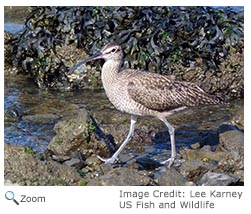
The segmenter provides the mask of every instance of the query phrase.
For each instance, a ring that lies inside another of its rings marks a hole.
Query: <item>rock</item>
[[[57,163],[57,162],[50,160],[44,161],[37,159],[35,155],[26,151],[25,151],[24,147],[5,144],[4,147],[4,176],[6,180],[10,180],[14,184],[16,183],[20,185],[35,185],[35,186],[39,185],[43,186],[44,185],[78,185],[83,180],[78,173],[72,168],[66,165]]]
[[[212,169],[216,166],[216,162],[214,161],[204,162],[200,160],[188,160],[190,161],[185,161],[178,169],[178,170],[186,179],[195,183],[207,172]]]
[[[19,121],[21,117],[21,115],[18,108],[14,106],[11,106],[11,107],[5,110],[4,113],[4,122],[6,123],[19,122]]]
[[[78,150],[79,150],[80,145],[88,141],[90,133],[89,134],[88,120],[90,120],[90,118],[88,112],[84,109],[79,109],[78,114],[77,114],[73,117],[70,119],[63,120],[59,122],[54,126],[54,130],[56,133],[56,135],[52,140],[49,145],[47,149],[51,152],[56,155],[68,155],[72,152]]]
[[[231,122],[234,126],[235,125],[240,129],[244,129],[244,107],[242,108],[236,112],[236,113],[232,119]]]
[[[138,168],[141,169],[148,170],[152,170],[157,168],[161,166],[161,163],[150,158],[146,156],[142,157],[136,158],[136,163],[138,164]]]
[[[88,166],[92,166],[90,167],[97,165],[97,164],[101,164],[101,160],[99,158],[98,159],[96,155],[93,155],[89,157],[85,160],[85,164]]]
[[[217,151],[211,151],[211,147],[209,146],[205,146],[198,150],[190,149],[180,149],[180,153],[184,159],[189,161],[190,160],[196,160],[207,161],[211,160],[218,161],[222,159],[226,156],[226,154],[225,152]]]
[[[101,130],[93,119],[84,108],[79,108],[77,113],[74,116],[73,114],[69,120],[68,116],[64,119],[58,122],[54,127],[54,131],[56,132],[56,136],[54,136],[47,148],[48,151],[54,155],[59,156],[69,156],[72,157],[73,152],[78,152],[82,157],[83,161],[89,157],[94,154],[99,155],[103,157],[104,154],[108,155],[110,154],[109,150],[109,146],[107,146],[108,141],[106,136],[100,137]]]
[[[195,143],[191,145],[191,148],[194,149],[199,149],[201,147],[200,143]]]
[[[9,180],[5,179],[4,182],[4,186],[21,186],[17,183],[13,183]]]
[[[143,174],[143,171],[139,171],[135,169],[123,167],[119,167],[121,168],[116,168],[111,170],[106,174],[105,175],[98,177],[100,178],[90,180],[87,185],[90,186],[145,186],[150,184],[151,180],[148,176]]]
[[[77,168],[81,168],[85,165],[84,164],[80,159],[76,158],[72,158],[72,159],[65,161],[64,164],[66,164],[68,166]]]
[[[235,126],[223,124],[219,129],[220,135],[219,133],[220,142],[219,149],[226,151],[227,154],[225,158],[220,161],[219,162],[214,170],[216,172],[230,173],[239,177],[240,181],[244,182],[244,133]]]
[[[51,123],[55,123],[60,117],[58,115],[54,114],[44,114],[46,113],[42,114],[28,115],[23,116],[22,119],[28,124],[38,124]]]
[[[101,153],[109,155],[109,150],[107,153],[107,148],[106,146],[107,140],[103,138],[98,140],[98,131],[101,132],[97,125],[93,123],[95,119],[91,119],[91,118],[86,109],[82,108],[77,105],[64,101],[56,99],[52,99],[25,111],[23,117],[24,121],[28,124],[47,124],[49,123],[53,125],[55,122],[54,130],[56,134],[51,141],[47,149],[54,157],[54,161],[56,156],[62,157],[63,156],[68,156],[72,159],[71,153],[78,151],[86,158],[87,158],[94,153],[101,155]],[[97,131],[95,136],[92,134]],[[61,160],[58,162],[62,162]]]
[[[236,152],[229,152],[225,158],[218,163],[214,170],[216,172],[226,173],[231,174],[235,176],[239,177],[240,181],[243,182],[244,182],[244,156],[242,155],[240,155]]]
[[[70,103],[69,102],[57,99],[51,99],[41,104],[31,108],[27,110],[22,114],[27,115],[43,115],[40,117],[45,117],[49,115],[53,115],[58,117],[60,118],[69,119],[77,115],[79,111],[80,107],[77,105]],[[46,111],[46,115],[44,115],[45,113]]]
[[[71,159],[71,157],[66,155],[65,156],[63,155],[51,155],[52,159],[55,161],[62,163],[66,161]]]
[[[187,182],[186,178],[177,171],[176,170],[171,168],[172,169],[169,169],[165,172],[160,175],[156,181],[160,186],[184,186],[188,183]]]
[[[230,152],[234,151],[240,153],[244,153],[244,133],[241,131],[235,126],[224,124],[223,125],[219,127],[219,136],[220,146],[222,150]]]
[[[202,177],[198,182],[199,185],[208,186],[222,186],[235,185],[239,180],[239,178],[235,176],[229,175],[223,173],[207,172],[207,173],[202,176]]]

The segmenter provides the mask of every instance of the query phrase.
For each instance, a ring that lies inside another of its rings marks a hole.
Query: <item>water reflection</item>
[[[19,76],[9,76],[5,77],[4,106],[5,112],[15,111],[22,115],[22,113],[31,108],[39,105],[53,99],[57,99],[67,101],[87,108],[100,124],[101,128],[105,126],[116,126],[120,123],[128,118],[129,123],[129,116],[116,110],[108,100],[103,90],[85,90],[69,92],[58,92],[38,89],[31,80],[27,80],[27,77]],[[174,115],[169,118],[170,122],[177,128],[177,144],[184,147],[184,138],[192,143],[196,140],[194,136],[188,135],[196,130],[208,130],[216,131],[219,126],[224,122],[232,118],[236,111],[243,106],[243,101],[236,101],[225,106],[210,106],[191,108],[187,111],[181,114]],[[6,143],[26,146],[30,146],[35,150],[39,152],[43,152],[55,134],[53,130],[54,124],[49,122],[44,124],[28,123],[20,117],[22,119],[12,120],[7,120],[5,117],[4,139]],[[152,140],[166,145],[169,136],[163,137],[167,139],[162,142],[163,136],[166,135],[165,128],[158,120],[146,118],[141,118],[137,126],[140,130],[143,125],[159,131],[158,135]],[[116,135],[116,130],[115,132],[110,134]],[[200,135],[200,131],[196,132]]]

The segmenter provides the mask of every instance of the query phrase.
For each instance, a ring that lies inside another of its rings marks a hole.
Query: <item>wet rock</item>
[[[9,40],[13,39],[14,35],[6,31],[4,31],[4,44],[7,45],[8,45],[9,41]]]
[[[26,115],[21,118],[28,124],[40,124],[51,123],[55,123],[60,117],[58,115],[54,114],[48,114],[44,113],[44,114]]]
[[[93,155],[89,157],[85,160],[85,164],[88,166],[92,166],[90,167],[97,165],[97,164],[101,164],[101,160],[99,158],[98,159],[96,155]]]
[[[88,120],[90,119],[88,113],[85,109],[79,109],[79,112],[75,116],[70,119],[67,119],[59,122],[55,125],[54,130],[56,132],[56,136],[53,138],[48,147],[49,151],[56,155],[68,155],[72,152],[78,150],[79,150],[80,145],[84,143],[89,141],[90,133],[89,134]]]
[[[232,117],[231,123],[235,125],[240,129],[244,129],[244,108],[241,108],[241,109],[237,111],[233,118]]]
[[[4,119],[5,123],[18,122],[19,122],[19,121],[21,117],[20,111],[17,109],[19,108],[13,107],[10,108],[4,111]]]
[[[230,152],[234,151],[235,152],[242,154],[244,153],[244,133],[237,128],[237,127],[230,125],[225,124],[219,127],[219,136],[220,146],[222,150]]]
[[[9,50],[11,43],[10,45],[10,40],[13,39],[14,35],[11,34],[5,31],[4,32],[4,55],[5,59],[4,68],[5,68],[4,70],[4,74],[7,75],[11,73],[16,73],[17,71],[17,69],[12,69],[10,65],[11,63],[9,62],[8,64],[7,59],[9,57],[8,54],[8,48]],[[12,71],[14,70],[15,72]]]
[[[53,138],[48,146],[47,150],[51,153],[55,155],[63,156],[67,155],[68,156],[73,157],[74,152],[79,152],[81,155],[83,160],[87,159],[90,156],[94,154],[106,157],[106,156],[110,154],[109,147],[110,140],[104,135],[100,136],[102,131],[95,122],[93,117],[90,116],[87,111],[83,108],[78,108],[77,114],[71,115],[71,113],[64,118],[67,118],[60,121],[54,126],[54,130],[56,134]]]
[[[27,17],[29,13],[28,6],[10,6],[12,7],[7,6],[4,8],[4,12],[5,16],[8,20],[8,21],[15,22],[19,23],[20,21],[24,21]]]
[[[66,161],[71,159],[71,157],[66,155],[65,156],[63,155],[51,155],[51,158],[56,161],[62,163]]]
[[[99,160],[96,161],[98,162],[92,162],[91,164],[87,165],[87,164],[85,161],[86,166],[81,169],[80,173],[88,183],[89,182],[92,181],[93,183],[95,178],[95,180],[97,179],[99,183],[100,181],[100,177],[106,175],[104,174],[108,174],[113,168],[111,165],[101,164],[101,161]],[[93,157],[92,155],[91,157]]]
[[[230,175],[222,173],[208,172],[206,172],[198,182],[199,185],[208,186],[223,186],[236,185],[236,184],[239,180],[239,178],[235,176]]]
[[[76,158],[72,158],[72,159],[65,161],[64,164],[66,164],[68,166],[77,168],[81,168],[85,165],[84,164],[80,159]]]
[[[236,126],[224,124],[220,126],[218,130],[219,134],[219,144],[214,146],[204,146],[200,149],[198,145],[191,147],[195,149],[180,149],[180,153],[184,160],[185,160],[178,169],[181,174],[187,178],[187,179],[196,183],[200,181],[205,174],[209,172],[226,174],[231,177],[236,177],[242,182],[244,182],[244,144],[244,136],[243,132],[239,130]],[[201,183],[198,184],[201,185]]]
[[[235,176],[239,177],[240,181],[243,182],[244,182],[244,156],[239,154],[239,153],[233,151],[228,153],[227,153],[226,157],[218,163],[214,170],[216,172],[222,172],[231,174]]]
[[[139,171],[135,169],[123,167],[119,167],[121,168],[116,168],[111,170],[106,174],[96,179],[89,181],[87,185],[90,186],[144,186],[150,184],[151,180],[148,176],[143,174],[143,171]]]
[[[207,172],[215,167],[217,163],[214,161],[204,162],[200,160],[189,160],[191,161],[186,161],[182,163],[182,164],[178,169],[179,172],[189,181],[191,181],[195,183]]]
[[[211,160],[218,161],[222,159],[226,156],[226,154],[225,152],[217,151],[211,151],[211,147],[209,146],[205,146],[198,150],[190,149],[182,149],[181,148],[180,153],[184,159],[189,161],[190,160],[194,160],[209,161]]]
[[[219,148],[227,153],[226,157],[218,163],[217,167],[214,171],[220,172],[231,173],[235,175],[238,175],[242,182],[243,180],[244,182],[244,133],[235,126],[223,124],[219,129],[220,135],[219,133],[220,143]]]
[[[81,149],[82,154],[87,155],[87,157],[95,153],[95,154],[105,158],[109,157],[118,149],[118,145],[116,144],[112,135],[110,134],[106,134],[99,126],[94,118],[94,117],[91,116],[91,119],[88,124],[90,134],[91,133],[93,133],[93,135],[90,135],[90,144],[85,144],[83,145],[83,149]],[[109,132],[105,131],[108,133],[111,133]]]
[[[78,105],[72,104],[66,101],[61,100],[57,99],[50,99],[41,104],[36,106],[29,109],[24,112],[24,115],[39,115],[37,116],[38,118],[40,114],[41,117],[49,117],[49,116],[62,118],[67,119],[72,117],[77,114],[78,114],[79,110],[80,109]]]
[[[161,186],[183,186],[187,185],[187,181],[185,177],[177,171],[176,170],[171,168],[167,170],[159,176],[156,180],[157,184]]]
[[[45,161],[35,158],[35,155],[29,152],[25,151],[24,147],[5,144],[4,147],[4,175],[6,180],[10,180],[12,183],[16,183],[22,185],[79,185],[82,179],[78,173],[72,168],[66,165],[63,165],[51,160]]]
[[[141,169],[148,170],[152,170],[157,168],[161,166],[160,162],[154,160],[148,157],[145,156],[143,157],[136,158],[136,163],[138,164],[138,168]]]
[[[191,145],[191,148],[194,149],[199,149],[201,147],[200,143],[195,143]]]

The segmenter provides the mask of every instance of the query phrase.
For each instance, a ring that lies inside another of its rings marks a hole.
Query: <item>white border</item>
[[[26,187],[14,186],[12,187],[4,186],[4,143],[0,143],[1,155],[0,161],[1,173],[0,180],[1,184],[0,193],[0,202],[2,211],[10,213],[61,213],[72,213],[76,212],[87,213],[96,213],[100,212],[105,213],[156,213],[206,213],[235,212],[250,213],[248,206],[250,202],[251,195],[250,180],[251,182],[250,170],[251,156],[250,135],[247,131],[250,126],[250,121],[246,118],[251,118],[250,111],[250,101],[249,97],[250,87],[251,60],[250,52],[251,48],[250,41],[251,36],[250,33],[251,19],[250,15],[251,11],[249,1],[239,0],[223,1],[217,0],[201,1],[203,0],[195,1],[180,0],[170,1],[138,1],[132,0],[122,1],[106,0],[100,1],[96,0],[90,1],[73,0],[69,1],[50,1],[46,0],[42,1],[37,1],[38,5],[44,6],[47,5],[58,5],[73,6],[80,5],[85,6],[98,5],[102,6],[113,5],[138,5],[143,5],[143,3],[150,6],[155,5],[159,6],[164,5],[176,6],[180,5],[199,6],[197,5],[208,6],[245,6],[245,95],[245,126],[246,130],[245,137],[245,187],[216,187],[216,189],[223,191],[243,191],[244,200],[220,199],[215,200],[216,208],[212,210],[209,209],[201,210],[127,210],[119,209],[119,190],[144,191],[149,191],[155,188],[164,191],[168,191],[174,189],[178,189],[187,192],[191,190],[208,191],[213,187],[45,187],[41,186],[37,187]],[[7,190],[12,190],[17,194],[21,194],[46,196],[46,204],[28,203],[17,206],[13,203],[5,199],[4,195]],[[36,5],[34,0],[24,1],[1,1],[1,15],[0,20],[4,19],[4,10],[3,6],[13,6]],[[4,115],[3,110],[4,93],[3,92],[4,80],[3,75],[1,81],[1,99],[2,103],[1,114],[1,139],[4,139],[3,124]],[[1,34],[1,61],[2,75],[4,70],[3,41],[3,20],[1,24],[2,29]]]

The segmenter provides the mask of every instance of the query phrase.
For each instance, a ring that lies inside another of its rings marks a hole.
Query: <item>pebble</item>
[[[239,180],[239,178],[235,176],[231,175],[228,175],[224,173],[208,172],[204,174],[198,182],[199,185],[208,186],[224,186],[235,185]]]

